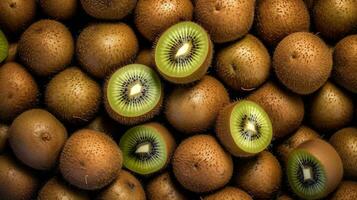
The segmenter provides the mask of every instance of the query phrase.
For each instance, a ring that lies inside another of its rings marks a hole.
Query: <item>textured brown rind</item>
[[[55,19],[62,20],[67,20],[72,18],[76,13],[78,5],[78,1],[76,0],[60,0],[62,1],[54,0],[40,0],[39,2],[42,9],[45,14]]]
[[[166,199],[175,200],[188,200],[188,199],[181,189],[173,182],[173,180],[168,172],[166,172],[154,178],[148,182],[146,190],[147,190],[147,196],[149,200],[168,200]]]
[[[235,187],[228,186],[218,191],[213,194],[207,196],[202,199],[204,200],[253,200],[251,196],[244,191],[240,189]]]
[[[57,177],[55,177],[51,179],[41,188],[37,197],[37,200],[90,200],[89,196],[86,192],[78,190],[77,188],[72,187],[66,183],[61,179]]]
[[[144,49],[140,50],[136,58],[135,63],[142,64],[152,68],[156,68],[155,63],[154,55],[153,54],[153,50],[151,49]]]
[[[6,63],[9,62],[15,62],[18,56],[18,43],[12,43],[9,45],[8,54],[8,55],[4,62]]]
[[[338,188],[331,196],[332,197],[328,199],[330,200],[356,200],[357,198],[357,182],[349,181],[342,181]]]
[[[9,127],[7,125],[3,124],[0,123],[0,153],[2,153],[5,148],[7,144],[8,138],[9,137],[8,132]]]
[[[82,6],[86,13],[93,17],[100,19],[115,20],[119,20],[123,18],[129,14],[135,8],[137,1],[138,0],[80,0]]]

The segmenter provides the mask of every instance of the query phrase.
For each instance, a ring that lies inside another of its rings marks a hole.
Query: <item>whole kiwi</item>
[[[276,138],[281,138],[286,136],[296,130],[300,125],[303,119],[304,115],[304,104],[301,97],[286,90],[277,84],[273,82],[267,82],[257,90],[250,94],[247,98],[259,104],[266,111],[270,118],[272,122],[273,128],[273,136]]]
[[[127,64],[132,62],[139,48],[138,41],[134,32],[131,27],[123,23],[103,23],[99,24],[94,24],[87,27],[81,32],[77,40],[76,51],[77,58],[83,68],[95,77],[102,78],[119,68]]]
[[[8,55],[6,59],[5,58],[5,63],[8,62],[15,62],[17,58],[18,54],[18,43],[11,43],[10,45],[9,43]]]
[[[39,181],[36,176],[34,172],[19,163],[10,156],[1,154],[0,157],[0,195],[2,200],[25,200],[33,198],[37,190],[39,183]]]
[[[1,154],[4,150],[7,144],[8,136],[8,131],[9,127],[7,125],[0,123],[0,152]]]
[[[62,20],[66,20],[70,19],[76,14],[78,1],[76,0],[64,0],[60,1],[54,0],[40,0],[40,5],[44,13],[49,16],[55,19]]]
[[[89,195],[85,192],[73,187],[69,185],[60,178],[58,177],[53,177],[42,187],[38,194],[37,199],[38,200],[50,200],[54,199],[59,200],[90,200]]]
[[[135,7],[137,2],[137,0],[80,0],[82,6],[86,13],[93,17],[100,19],[115,20],[119,20],[123,18],[129,14]]]
[[[1,0],[0,3],[0,27],[6,31],[6,32],[13,33],[18,33],[20,32],[28,26],[33,20],[35,16],[36,12],[36,0]]]
[[[26,110],[31,108],[35,106],[37,102],[38,88],[37,84],[34,79],[28,71],[21,65],[17,63],[13,62],[9,62],[0,67],[0,120],[9,121],[13,120],[16,116]]]
[[[64,25],[59,22],[52,20],[40,20],[31,25],[22,35],[18,43],[18,49],[19,57],[24,64],[32,71],[39,76],[46,76],[54,74],[62,70],[69,65],[72,59],[74,52],[74,42],[70,31]]]
[[[233,164],[231,155],[224,150],[213,136],[207,135],[196,135],[182,141],[175,151],[172,162],[173,171],[177,180],[184,188],[197,193],[207,192],[215,190],[222,187],[228,183],[231,178],[233,171]]]
[[[9,129],[9,142],[11,147],[17,158],[27,165],[35,169],[42,170],[48,170],[55,166],[63,146],[67,138],[67,132],[65,127],[50,113],[42,109],[33,109],[24,112],[14,119]]]
[[[342,181],[339,186],[329,199],[330,200],[353,200],[357,199],[357,182],[351,181]]]
[[[223,200],[227,199],[232,200],[253,200],[251,196],[244,191],[240,189],[235,187],[228,186],[214,193],[203,198],[203,200]]]
[[[173,25],[181,21],[191,21],[193,17],[193,6],[191,0],[168,0],[164,1],[160,0],[139,0],[136,7],[135,12],[135,24],[141,34],[148,40],[153,41],[163,32],[168,28]]]
[[[202,78],[199,82],[192,86],[178,87],[171,93],[167,99],[165,114],[168,121],[178,130],[185,133],[195,133],[204,131],[211,127],[214,123],[220,110],[229,103],[229,96],[223,85],[216,79],[207,75]]]
[[[208,31],[210,35],[212,40],[216,43],[222,43],[232,41],[237,39],[247,34],[251,27],[253,23],[254,17],[254,12],[255,0],[242,0],[238,1],[226,0],[196,0],[195,7],[194,11],[196,20],[200,24]]]
[[[320,88],[327,80],[330,75],[332,68],[332,55],[330,50],[323,40],[311,33],[305,32],[297,32],[289,35],[282,40],[275,49],[273,57],[273,65],[276,74],[280,81],[288,88],[294,92],[302,95],[311,94]]]
[[[155,177],[148,182],[146,190],[147,192],[147,196],[149,200],[168,200],[166,199],[175,200],[188,200],[187,196],[178,186],[175,181],[171,176],[169,172],[165,172]]]
[[[110,136],[115,135],[120,132],[120,128],[116,122],[107,115],[106,114],[102,114],[100,115],[99,115],[89,123],[86,127],[86,128],[97,131],[106,133],[106,134]]]
[[[153,53],[151,49],[141,49],[138,54],[136,58],[135,63],[141,64],[145,65],[149,67],[153,67],[154,69],[155,65],[155,61]]]
[[[74,124],[81,124],[87,122],[93,118],[99,109],[101,101],[102,95],[101,89],[99,84],[92,79],[86,74],[77,67],[71,67],[56,75],[48,84],[45,93],[45,102],[49,110],[62,120],[69,123]]]
[[[121,151],[118,146],[110,137],[103,133],[87,129],[81,129],[72,134],[70,138],[67,141],[61,153],[59,167],[62,175],[66,181],[75,186],[82,189],[91,190],[101,189],[111,183],[118,175],[121,169],[123,160]]]
[[[309,12],[306,6],[302,0],[261,0],[257,2],[256,13],[256,26],[257,32],[261,39],[269,45],[274,46],[279,42],[285,37],[294,32],[309,31],[310,23],[310,19]]]

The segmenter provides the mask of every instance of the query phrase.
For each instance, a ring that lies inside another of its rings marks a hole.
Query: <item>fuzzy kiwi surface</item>
[[[149,67],[155,68],[155,62],[153,53],[152,49],[143,49],[141,50],[140,50],[135,60],[135,63],[141,64],[145,65]]]
[[[240,189],[235,187],[228,186],[214,193],[203,198],[203,200],[253,200],[251,196],[247,193],[244,191]]]
[[[85,192],[78,189],[72,186],[71,186],[60,178],[58,177],[54,177],[45,183],[45,184],[40,190],[37,197],[37,200],[90,200],[89,195]]]
[[[194,12],[196,21],[203,26],[209,33],[215,43],[222,43],[232,41],[237,39],[247,34],[251,27],[253,23],[254,17],[254,13],[255,1],[249,0],[236,1],[226,0],[196,0]]]
[[[116,135],[120,131],[120,127],[118,125],[115,121],[105,114],[101,114],[91,121],[86,127],[86,128],[97,131],[105,133],[110,136]]]
[[[82,6],[86,13],[93,17],[100,19],[113,20],[119,20],[130,14],[135,7],[137,2],[137,0],[80,0]]]
[[[177,180],[184,188],[197,193],[207,192],[215,190],[222,187],[228,183],[231,178],[233,171],[233,162],[230,154],[224,151],[224,150],[213,136],[207,135],[196,135],[186,139],[177,147],[172,160],[173,171]]]
[[[198,82],[195,85],[175,88],[166,100],[165,113],[167,119],[178,131],[186,133],[195,133],[204,131],[212,127],[220,110],[230,102],[229,96],[225,88],[218,80],[211,76],[206,75]]]
[[[138,40],[132,28],[124,23],[102,23],[100,24],[93,24],[85,28],[80,34],[76,43],[76,55],[79,62],[84,69],[92,75],[98,78],[103,78],[121,67],[134,61],[135,55],[137,54],[139,47]]]
[[[62,175],[66,181],[75,186],[82,189],[91,190],[101,189],[111,183],[118,175],[121,169],[123,160],[121,151],[116,143],[108,136],[103,133],[87,129],[81,129],[72,134],[70,138],[67,141],[61,153],[59,167]]]
[[[300,125],[303,119],[305,111],[304,110],[304,104],[301,97],[291,92],[286,90],[276,83],[270,81],[261,86],[261,87],[249,95],[247,99],[255,102],[258,104],[266,111],[270,118],[273,126],[273,136],[276,138],[281,138],[286,136],[296,130]]]
[[[7,144],[8,138],[9,137],[8,132],[9,126],[8,126],[4,124],[0,123],[0,152],[1,154],[4,150]]]
[[[8,52],[7,57],[6,56],[5,62],[16,62],[18,55],[18,43],[13,43],[9,44],[8,48]]]
[[[331,196],[329,199],[330,200],[353,200],[357,199],[357,182],[351,181],[342,181],[338,188],[337,189]]]
[[[166,199],[175,200],[188,200],[188,198],[182,189],[177,185],[175,181],[171,176],[169,172],[165,172],[151,179],[148,183],[146,188],[147,194],[147,196],[149,200],[168,200]]]
[[[39,2],[42,9],[44,13],[52,18],[60,20],[67,20],[72,18],[76,13],[78,5],[78,1],[76,0],[64,0],[60,1],[54,0],[40,0]]]
[[[274,52],[273,59],[273,66],[278,79],[289,89],[294,92],[302,95],[311,94],[317,90],[326,82],[330,75],[332,68],[332,53],[324,41],[314,34],[306,32],[297,32],[287,36],[279,43]]]
[[[243,38],[230,46],[226,47],[218,52],[216,66],[217,73],[220,79],[231,88],[238,91],[243,91],[252,90],[257,88],[267,80],[270,72],[271,61],[269,53],[267,49],[259,39],[252,35],[248,34]]]
[[[16,116],[26,110],[31,108],[35,106],[37,102],[37,96],[39,92],[37,84],[34,79],[28,71],[21,65],[14,62],[6,63],[0,67],[0,119],[5,121],[9,121],[13,120]]]

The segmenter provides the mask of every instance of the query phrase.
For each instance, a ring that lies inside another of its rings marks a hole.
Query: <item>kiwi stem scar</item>
[[[138,145],[137,146],[135,152],[137,154],[147,154],[151,152],[152,150],[152,144],[149,142],[145,142],[143,143],[142,143]]]
[[[175,59],[178,59],[179,58],[188,56],[191,52],[193,47],[193,45],[191,41],[186,41],[188,42],[183,43],[178,49],[175,55]]]

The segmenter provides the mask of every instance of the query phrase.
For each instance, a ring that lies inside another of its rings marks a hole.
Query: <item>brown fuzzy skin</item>
[[[301,126],[295,133],[283,142],[277,147],[277,151],[280,158],[283,162],[285,164],[287,163],[289,154],[296,148],[301,144],[309,140],[317,138],[320,138],[320,135],[316,132],[310,128],[306,126]]]
[[[347,34],[357,27],[357,4],[356,0],[315,0],[314,8],[313,11],[313,15],[315,27],[317,32],[319,32],[322,36],[332,40],[340,39]]]
[[[105,114],[103,114],[98,116],[87,125],[86,128],[97,131],[106,133],[108,136],[116,135],[121,132],[120,128],[121,128],[115,121]]]
[[[212,127],[217,117],[219,111],[230,102],[229,96],[224,86],[216,79],[207,75],[195,85],[177,88],[168,96],[165,113],[167,119],[174,128],[182,132],[191,134],[204,131]]]
[[[319,91],[315,93],[311,100],[311,106],[308,113],[310,122],[318,131],[325,132],[330,132],[338,130],[346,126],[352,121],[354,113],[354,106],[352,98],[349,94],[345,92],[330,82],[327,82]]]
[[[66,143],[61,154],[59,167],[62,175],[66,181],[79,188],[87,190],[94,190],[103,188],[112,182],[118,175],[121,169],[123,160],[122,153],[117,144],[108,136],[103,133],[87,129],[83,129],[73,133]]]
[[[345,128],[338,131],[334,134],[331,136],[330,141],[331,145],[335,147],[336,151],[338,152],[341,157],[343,164],[345,177],[352,178],[357,178],[357,169],[356,165],[357,161],[357,129],[352,127],[348,127],[350,128]]]
[[[21,65],[17,63],[13,62],[9,62],[0,67],[0,120],[9,121],[13,120],[15,117],[24,111],[31,108],[35,106],[37,102],[37,96],[39,92],[37,84],[34,79],[28,71]]]
[[[135,63],[142,64],[152,68],[156,68],[155,63],[155,61],[152,49],[144,49],[140,50],[136,58]]]
[[[240,91],[252,90],[258,87],[266,81],[269,75],[270,71],[271,61],[269,53],[265,46],[261,42],[259,39],[252,35],[248,34],[244,38],[229,46],[219,51],[216,60],[217,58],[216,68],[219,78],[223,80],[228,86],[235,90]]]
[[[18,54],[18,43],[11,43],[10,45],[9,43],[8,55],[4,62],[6,63],[9,62],[15,62],[17,58]]]
[[[342,181],[338,188],[332,195],[329,199],[330,200],[356,200],[357,198],[357,182],[351,181]]]
[[[66,67],[71,63],[74,52],[74,41],[70,31],[64,25],[59,22],[52,20],[40,20],[31,25],[22,35],[18,43],[18,51],[19,57],[24,64],[32,71],[39,76],[47,76],[52,75],[62,70]]]
[[[9,138],[8,131],[9,127],[7,125],[3,124],[0,123],[0,152],[1,154],[4,150],[7,144],[8,136]]]
[[[275,200],[295,200],[293,198],[287,195],[282,195],[276,198],[278,199]]]
[[[49,200],[53,199],[60,200],[64,199],[67,200],[90,200],[89,195],[85,192],[73,187],[69,185],[61,179],[57,177],[53,177],[55,178],[50,179],[42,188],[39,192],[38,197],[37,195],[37,200]]]
[[[262,40],[271,46],[275,46],[277,44],[285,37],[292,33],[305,31],[308,32],[310,27],[310,19],[309,12],[306,6],[302,0],[261,0],[257,2],[256,15],[256,27],[258,34]]]
[[[42,9],[45,14],[55,19],[62,20],[67,20],[72,18],[76,13],[78,5],[78,1],[76,0],[64,0],[60,1],[56,0],[40,0],[40,2],[39,2]]]
[[[42,109],[33,109],[24,112],[17,117],[12,123],[9,130],[9,142],[12,149],[17,158],[27,165],[35,169],[42,170],[48,170],[54,167],[57,163],[58,158],[67,139],[67,132],[65,127],[50,113]]]
[[[237,166],[236,170],[238,175],[235,178],[235,182],[239,188],[241,188],[246,191],[255,199],[271,199],[274,193],[280,188],[283,174],[282,169],[278,161],[274,155],[267,151],[263,151],[256,156]]]
[[[82,6],[86,13],[93,17],[100,19],[115,20],[119,20],[130,14],[135,7],[137,2],[137,0],[80,0]]]
[[[153,41],[162,33],[168,28],[173,25],[181,21],[191,21],[193,17],[193,6],[191,0],[139,0],[136,7],[135,12],[135,24],[141,34],[148,40]]]
[[[204,200],[253,200],[251,196],[244,191],[240,189],[235,187],[228,186],[218,191],[213,194],[207,196],[202,199]]]
[[[144,200],[146,199],[145,192],[139,180],[134,176],[127,171],[125,170],[121,170],[120,173],[114,182],[102,191],[100,193],[96,199],[99,200],[122,200],[120,199],[127,200]]]
[[[351,35],[346,37],[337,43],[336,48],[335,46],[333,57],[334,61],[333,76],[337,83],[348,90],[352,92],[357,93],[357,34],[355,35]]]
[[[212,39],[216,43],[222,43],[232,41],[237,39],[247,34],[253,24],[255,0],[241,0],[237,1],[225,0],[196,0],[194,12],[196,21],[203,26],[209,33]]]
[[[177,147],[172,160],[173,170],[176,178],[183,187],[191,191],[198,193],[207,192],[215,190],[222,187],[228,183],[231,178],[233,171],[233,164],[232,159],[229,153],[225,152],[218,142],[213,136],[207,135],[196,135],[186,139]]]
[[[273,65],[276,74],[280,81],[288,88],[294,92],[303,95],[310,94],[316,91],[325,83],[330,75],[332,68],[332,55],[330,50],[323,40],[311,33],[303,32],[298,32],[289,35],[280,42],[275,50],[273,58]]]
[[[248,96],[248,100],[251,100],[259,104],[266,111],[270,118],[272,122],[273,128],[273,136],[276,138],[281,138],[286,136],[296,130],[300,125],[303,119],[304,115],[304,104],[301,97],[281,88],[277,84],[272,82],[268,82],[262,86],[257,90]]]
[[[7,155],[0,155],[0,184],[0,195],[2,200],[25,200],[32,199],[36,192],[39,185],[39,181],[36,176],[34,172],[19,163],[9,156]]]
[[[36,1],[34,0],[1,0],[0,3],[0,26],[8,32],[13,33],[19,33],[29,25],[30,25],[34,18],[36,13]]]
[[[77,40],[76,53],[78,59],[82,67],[92,75],[98,78],[103,78],[124,65],[131,63],[138,51],[139,47],[138,41],[134,32],[129,26],[123,23],[104,23],[100,24],[90,25],[81,32]]]
[[[188,200],[188,199],[183,192],[175,184],[169,173],[170,172],[166,172],[162,174],[161,174],[149,181],[146,188],[148,200],[168,200],[166,199],[175,200]]]

